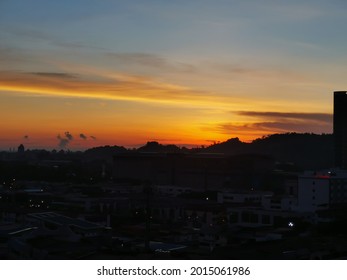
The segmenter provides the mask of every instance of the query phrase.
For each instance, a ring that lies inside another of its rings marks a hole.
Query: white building
[[[262,207],[267,210],[278,211],[291,211],[296,210],[298,201],[296,197],[289,195],[267,195],[269,196],[264,196],[262,199]]]
[[[347,203],[347,171],[337,169],[332,170],[318,171],[307,171],[299,177],[298,184],[298,204],[297,211],[304,212],[313,212],[320,210],[327,209],[333,205],[344,203]]]
[[[272,192],[254,191],[253,190],[247,191],[234,190],[236,191],[229,190],[224,191],[218,192],[217,197],[217,202],[222,204],[225,203],[246,203],[257,204],[261,204],[263,198],[267,196],[272,196],[273,194]]]
[[[175,197],[186,193],[191,193],[192,191],[192,189],[187,187],[176,186],[170,185],[157,185],[155,188],[156,191],[161,195],[167,196],[171,196]]]

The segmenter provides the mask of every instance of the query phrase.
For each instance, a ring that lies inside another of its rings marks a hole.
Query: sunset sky
[[[295,132],[332,133],[332,91],[347,90],[347,16],[347,0],[295,0],[291,1],[273,0],[67,0],[0,0],[0,150],[15,148],[22,142],[26,148],[68,149],[75,150],[104,145],[119,145],[135,147],[150,141],[183,146],[207,145],[234,137],[247,141],[272,133]]]

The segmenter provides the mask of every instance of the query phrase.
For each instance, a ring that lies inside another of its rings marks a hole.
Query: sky
[[[16,148],[21,142],[28,148],[83,150],[93,146],[112,145],[136,147],[151,141],[190,147],[205,145],[237,137],[246,142],[269,134],[291,132],[332,133],[332,93],[336,90],[346,90],[347,56],[346,16],[347,2],[343,0],[291,0],[174,0],[0,0],[0,149]]]

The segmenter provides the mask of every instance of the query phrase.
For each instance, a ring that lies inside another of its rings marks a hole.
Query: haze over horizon
[[[105,145],[138,146],[150,141],[183,146],[206,145],[236,137],[246,142],[268,134],[290,132],[332,133],[332,93],[336,90],[346,90],[345,76],[347,66],[345,26],[347,2],[336,0],[330,1],[312,0],[276,1],[272,0],[256,1],[197,0],[187,1],[132,0],[128,1],[62,0],[2,0],[0,4],[0,111],[1,123],[0,150],[16,147],[22,142],[29,149],[41,148],[52,149],[66,146],[73,150]]]

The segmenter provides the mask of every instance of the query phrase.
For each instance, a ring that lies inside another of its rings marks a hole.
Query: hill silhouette
[[[118,146],[111,146],[97,147],[84,151],[84,157],[91,159],[99,159],[106,158],[110,159],[112,155],[119,153],[130,152],[153,153],[222,153],[228,155],[255,154],[271,156],[277,161],[283,163],[292,163],[303,169],[314,169],[329,168],[333,166],[333,135],[329,134],[293,133],[286,133],[284,134],[275,134],[256,139],[249,143],[242,142],[237,138],[232,138],[224,142],[217,143],[210,146],[190,149],[186,148],[181,148],[172,144],[168,145],[164,145],[154,141],[148,142],[143,146],[136,149],[127,150],[126,148]]]
[[[333,134],[322,134],[322,135],[306,133],[287,133],[285,134],[275,134],[256,139],[249,143],[242,142],[237,138],[233,138],[221,143],[212,145],[204,149],[207,152],[223,153],[232,155],[239,154],[260,154],[269,155],[279,162],[288,162],[293,163],[304,169],[311,169],[328,168],[333,166]]]
[[[152,142],[147,142],[146,145],[141,147],[136,150],[139,152],[149,152],[166,153],[171,153],[180,152],[180,148],[178,146],[171,144],[167,145],[163,145],[155,141],[150,141]]]
[[[88,149],[84,152],[84,158],[90,160],[95,160],[108,159],[112,161],[112,157],[114,154],[127,152],[127,149],[122,146],[118,146],[114,145],[116,146],[103,146],[95,147]]]

